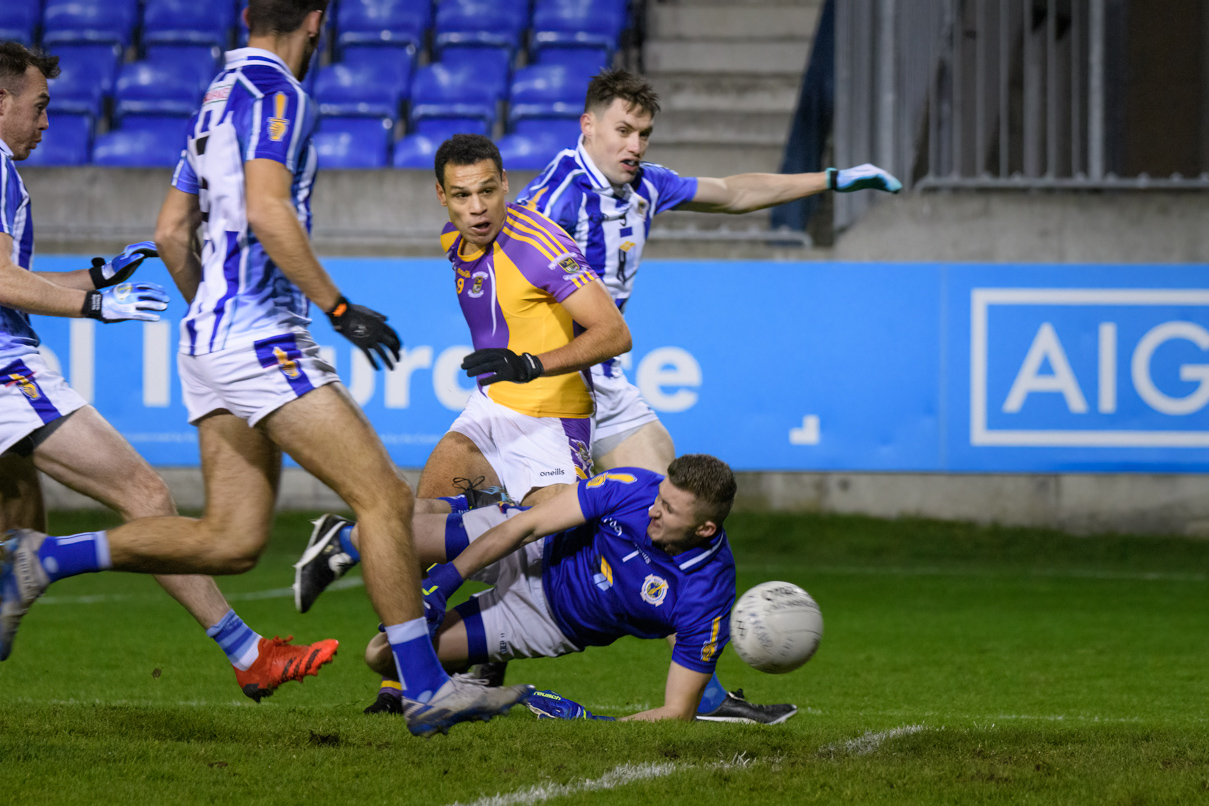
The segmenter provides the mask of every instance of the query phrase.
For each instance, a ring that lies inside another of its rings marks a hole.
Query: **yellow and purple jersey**
[[[445,226],[440,240],[453,265],[459,302],[471,333],[474,349],[507,348],[518,354],[526,352],[536,355],[567,345],[580,329],[560,303],[579,289],[597,280],[577,246],[562,228],[540,213],[509,203],[504,226],[494,241],[482,249],[466,243],[452,223]],[[481,387],[492,400],[519,413],[537,417],[584,418],[592,416],[594,404],[589,371],[537,378],[526,384],[503,382]]]

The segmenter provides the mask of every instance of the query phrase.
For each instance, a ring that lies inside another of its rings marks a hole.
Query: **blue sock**
[[[339,533],[339,538],[341,551],[347,554],[357,563],[361,562],[361,557],[357,549],[353,544],[351,538],[353,526],[351,524],[342,528]]]
[[[711,677],[702,696],[701,702],[698,708],[698,713],[709,713],[717,709],[728,696],[728,691],[722,686],[715,673]]]
[[[445,533],[445,545],[446,561],[451,562],[469,546],[470,541],[464,525],[461,513],[455,512],[447,517]]]
[[[439,662],[424,618],[418,618],[404,623],[386,626],[386,632],[398,669],[404,697],[423,703],[428,702],[435,693],[449,678]]]
[[[470,508],[468,498],[464,495],[449,497],[441,497],[438,499],[449,503],[454,514],[467,512]]]
[[[39,549],[39,560],[51,582],[68,577],[112,568],[106,531],[100,531],[61,537],[47,536]]]
[[[206,634],[214,639],[226,654],[233,666],[241,671],[245,671],[258,659],[260,635],[247,626],[235,613],[232,609],[227,612],[221,620],[207,630]]]

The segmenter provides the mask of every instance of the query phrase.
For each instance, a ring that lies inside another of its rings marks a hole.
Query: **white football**
[[[740,597],[732,610],[730,621],[730,634],[732,646],[743,661],[756,669],[767,673],[782,674],[795,670],[804,664],[815,654],[823,634],[823,619],[818,605],[805,590],[789,582],[771,581],[755,586]]]

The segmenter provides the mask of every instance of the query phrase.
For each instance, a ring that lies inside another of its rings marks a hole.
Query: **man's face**
[[[585,112],[581,118],[581,129],[584,135],[584,147],[593,162],[610,183],[616,186],[627,184],[635,179],[639,169],[640,163],[646,152],[653,126],[653,116],[617,97],[606,109]]]
[[[699,511],[699,502],[692,493],[678,488],[665,478],[660,484],[656,500],[648,511],[650,519],[647,535],[653,543],[672,555],[681,553],[707,540],[717,532],[717,526],[711,521],[706,521]]]
[[[0,91],[0,136],[13,152],[13,158],[18,161],[26,159],[41,140],[42,134],[49,126],[46,109],[49,102],[48,84],[46,79],[38,68],[32,65],[27,68],[23,82],[10,82],[19,92],[14,93],[6,89]]]
[[[446,164],[444,168],[444,183],[436,186],[438,198],[448,210],[450,220],[468,243],[481,248],[491,243],[502,229],[506,216],[508,186],[506,174],[501,175],[493,160],[487,159],[470,165]]]

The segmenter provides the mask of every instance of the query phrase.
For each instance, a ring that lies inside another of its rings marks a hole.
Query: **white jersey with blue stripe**
[[[597,168],[585,150],[581,139],[576,148],[561,151],[545,170],[520,192],[517,202],[538,211],[559,224],[573,237],[591,267],[602,279],[623,314],[633,288],[635,276],[654,216],[693,199],[697,190],[697,179],[680,177],[675,171],[654,163],[642,163],[639,172],[631,182],[619,188],[614,187]],[[618,358],[599,366],[607,376],[619,369]]]
[[[202,281],[182,325],[181,351],[192,356],[244,346],[267,333],[304,330],[308,322],[309,301],[272,261],[248,225],[244,163],[254,159],[270,159],[282,163],[293,175],[292,196],[299,221],[311,232],[310,196],[317,165],[312,137],[317,121],[316,107],[282,60],[271,52],[253,47],[227,52],[225,68],[208,87],[202,106],[191,121],[186,147],[173,179],[173,187],[198,196],[203,219]]]
[[[12,151],[4,141],[0,139],[0,232],[12,238],[12,247],[9,258],[12,263],[27,270],[31,267],[33,252],[33,228],[30,197],[16,169]],[[0,366],[9,363],[6,359],[20,357],[37,352],[39,341],[30,324],[29,315],[22,311],[0,306]]]

